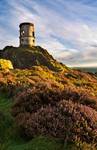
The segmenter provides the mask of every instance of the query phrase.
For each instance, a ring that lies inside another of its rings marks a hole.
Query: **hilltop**
[[[7,150],[15,149],[28,150],[32,149],[57,150],[73,149],[78,150],[92,150],[90,149],[97,150],[97,75],[92,73],[86,73],[82,71],[72,69],[60,63],[56,60],[44,49],[38,46],[30,48],[28,47],[21,48],[11,47],[7,47],[0,53],[0,57],[4,59],[9,59],[12,63],[15,69],[9,70],[0,70],[0,126],[1,124],[0,131],[0,142],[1,146]]]
[[[46,66],[51,70],[55,71],[59,71],[66,67],[66,66],[61,63],[60,63],[53,58],[48,52],[47,50],[39,46],[27,47],[18,47],[9,46],[5,47],[1,52],[0,50],[0,58],[9,59],[13,64],[14,68],[23,69],[31,69],[33,65],[34,66]]]

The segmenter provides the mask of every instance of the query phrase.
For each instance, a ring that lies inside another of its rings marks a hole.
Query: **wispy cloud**
[[[7,45],[13,45],[18,46],[18,42],[19,31],[18,27],[21,22],[30,21],[28,22],[33,22],[35,23],[36,33],[37,44],[42,46],[45,48],[47,48],[50,53],[54,55],[54,57],[66,64],[72,66],[82,65],[83,66],[88,65],[97,66],[97,32],[97,10],[95,6],[96,4],[97,6],[97,1],[87,0],[83,0],[79,1],[75,0],[70,0],[66,1],[62,0],[54,0],[56,1],[48,0],[42,0],[44,1],[36,0],[19,0],[21,1],[13,0],[1,0],[0,3],[0,47],[2,48]]]

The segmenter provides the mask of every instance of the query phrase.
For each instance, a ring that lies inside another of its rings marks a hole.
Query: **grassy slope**
[[[0,141],[1,145],[0,146],[0,150],[61,150],[69,150],[71,149],[78,150],[78,148],[69,148],[70,145],[66,147],[63,147],[63,144],[59,141],[54,140],[54,139],[43,137],[37,137],[28,142],[23,140],[20,136],[15,125],[12,117],[10,111],[11,111],[12,101],[12,100],[7,98],[6,95],[0,95],[0,112],[3,112],[1,113],[0,114]],[[67,86],[73,86],[77,88],[77,86],[81,88],[81,86],[84,90],[88,88],[88,91],[90,87],[91,93],[96,94],[97,88],[97,81],[95,76],[78,72],[75,71],[75,72],[68,70],[66,71],[69,73],[63,72],[59,73],[61,74],[54,73],[44,68],[43,69],[39,67],[36,68],[36,67],[31,70],[15,70],[11,72],[8,73],[1,71],[0,78],[0,83],[4,82],[5,84],[10,83],[10,84],[19,82],[20,83],[26,85],[28,84],[28,80],[33,86],[33,82],[37,81],[41,81],[41,80],[46,82],[46,80],[52,83],[55,82],[55,84]],[[89,150],[89,148],[84,149],[87,150]],[[83,74],[83,77],[79,77],[82,76]],[[39,75],[42,74],[42,76]],[[63,82],[64,80],[65,82],[65,83]],[[80,84],[80,85],[78,84],[79,82]]]
[[[74,145],[70,145],[64,146],[61,141],[60,141],[53,139],[45,137],[40,136],[35,138],[30,141],[26,141],[21,138],[17,129],[15,125],[12,117],[10,111],[11,111],[12,101],[13,100],[9,99],[4,95],[0,95],[0,118],[1,116],[0,121],[0,150],[79,150],[79,148]],[[86,144],[86,149],[84,146],[84,150],[90,150],[89,146],[88,148]],[[83,150],[83,148],[81,149]]]

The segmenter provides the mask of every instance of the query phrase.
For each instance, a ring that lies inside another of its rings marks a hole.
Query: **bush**
[[[62,97],[67,100],[69,99],[73,101],[74,102],[75,102],[85,105],[89,106],[97,110],[97,97],[96,97],[91,94],[90,95],[90,91],[81,89],[79,88],[65,88],[61,93]]]
[[[42,86],[38,88],[29,89],[21,93],[17,96],[15,98],[15,103],[12,110],[12,113],[16,120],[16,122],[20,129],[23,136],[27,136],[27,137],[31,138],[37,135],[46,135],[58,138],[64,140],[65,142],[72,141],[77,141],[79,140],[83,142],[90,143],[96,143],[97,141],[97,112],[93,109],[90,107],[78,103],[80,96],[75,94],[74,95],[72,94],[70,98],[69,93],[68,91],[66,96],[66,91],[62,91],[59,89],[54,89],[52,90]],[[77,100],[78,97],[78,102]]]
[[[9,60],[4,59],[0,59],[0,69],[3,70],[8,70],[6,69],[10,70],[8,69],[13,69],[13,66],[11,61]]]

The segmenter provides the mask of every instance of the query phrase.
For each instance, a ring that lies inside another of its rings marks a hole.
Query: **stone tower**
[[[35,37],[34,24],[26,22],[24,23],[22,23],[19,25],[20,29],[20,38],[19,36],[20,40],[20,46],[31,46],[29,47],[35,46]]]

